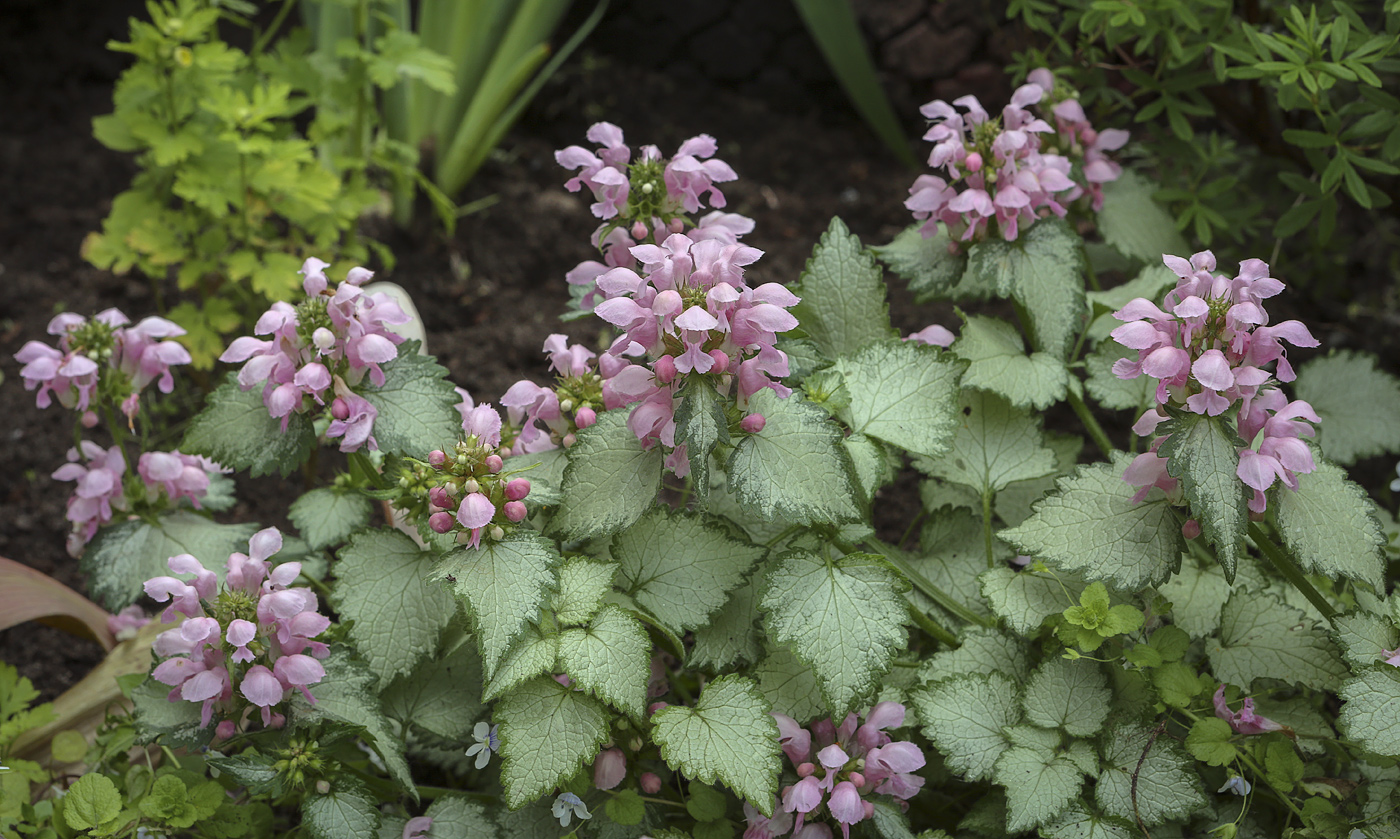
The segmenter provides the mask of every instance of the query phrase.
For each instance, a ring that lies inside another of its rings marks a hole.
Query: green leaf
[[[460,796],[445,795],[436,799],[424,814],[433,820],[430,835],[433,839],[496,839],[496,829],[482,805]]]
[[[1038,573],[1029,569],[1018,572],[1010,568],[1000,567],[985,571],[978,579],[981,591],[990,604],[993,612],[1004,621],[1009,628],[1022,635],[1029,636],[1036,632],[1047,617],[1061,613],[1070,603],[1067,598],[1077,597],[1084,585],[1077,575],[1060,574],[1058,580],[1051,573]]]
[[[741,585],[749,571],[765,552],[764,548],[732,537],[719,520],[700,514],[677,512],[659,506],[613,539],[611,554],[618,563],[618,586],[654,615],[667,628],[678,634],[705,625],[710,615],[724,605],[727,593]]]
[[[694,647],[687,662],[695,667],[707,667],[717,671],[730,669],[740,662],[756,663],[761,653],[756,622],[760,616],[758,610],[759,588],[759,574],[753,579],[731,592],[724,606],[710,617],[708,624],[694,631]]]
[[[128,519],[102,529],[87,547],[79,563],[79,568],[89,576],[89,593],[114,612],[133,603],[143,595],[145,581],[154,577],[170,575],[167,559],[180,554],[190,554],[222,578],[230,554],[247,548],[249,539],[259,526],[252,523],[222,525],[192,512],[179,510],[159,516],[154,524],[142,519]]]
[[[1024,641],[998,628],[971,626],[962,634],[960,647],[936,652],[924,661],[919,671],[919,679],[927,684],[958,676],[999,673],[1010,678],[1018,684],[1024,683],[1029,670],[1029,653]]]
[[[838,359],[835,367],[843,376],[851,401],[839,414],[855,432],[868,435],[915,453],[936,457],[946,451],[956,426],[955,412],[959,377],[964,367],[935,348],[912,342],[882,342],[868,345],[858,352]]]
[[[709,472],[711,455],[717,445],[730,443],[727,419],[720,400],[712,384],[702,376],[691,377],[680,396],[680,402],[674,413],[676,446],[685,445],[692,476],[691,485],[703,500],[710,487]]]
[[[1309,403],[1323,421],[1318,425],[1321,448],[1328,458],[1344,464],[1380,454],[1400,452],[1400,380],[1377,368],[1377,359],[1371,355],[1342,350],[1313,360],[1299,368],[1294,388],[1298,398]]]
[[[858,702],[873,693],[894,652],[906,644],[904,625],[908,610],[902,593],[907,586],[900,575],[879,556],[853,553],[835,562],[800,550],[781,555],[770,573],[761,606],[767,617],[766,629],[775,642],[787,647],[816,672],[824,698],[835,717],[842,717]]]
[[[1400,670],[1387,666],[1363,672],[1342,685],[1339,694],[1345,701],[1339,716],[1339,726],[1346,736],[1369,750],[1381,755],[1400,756],[1400,717],[1394,712],[1400,701]]]
[[[640,824],[645,816],[645,805],[636,789],[626,789],[606,801],[604,808],[606,815],[616,823],[623,826],[631,826]]]
[[[1104,677],[1096,663],[1087,659],[1069,660],[1061,658],[1049,658],[1042,663],[1026,685],[1022,701],[1027,722],[1046,728],[1062,728],[1073,737],[1090,737],[1098,732],[1109,712],[1111,695]]]
[[[527,624],[504,657],[481,695],[482,703],[490,703],[511,690],[537,676],[551,674],[556,671],[560,644],[559,636],[554,634],[544,635],[532,624]]]
[[[178,449],[187,454],[204,455],[226,467],[249,472],[252,477],[275,474],[285,477],[302,465],[317,442],[311,421],[306,415],[294,413],[289,417],[286,432],[281,431],[281,420],[271,416],[263,403],[260,388],[245,391],[239,388],[235,373],[230,373],[225,382],[207,397],[204,409],[192,420]]]
[[[881,271],[872,256],[839,218],[834,218],[807,263],[795,292],[802,300],[793,310],[803,329],[827,359],[853,354],[867,344],[896,336],[889,322],[886,290]]]
[[[52,757],[55,763],[61,764],[78,762],[84,758],[88,751],[88,742],[81,732],[74,730],[63,730],[54,735],[50,748]]]
[[[689,797],[686,803],[686,811],[695,819],[701,822],[712,821],[723,818],[727,804],[725,797],[712,787],[703,784],[691,782],[688,786]]]
[[[1035,508],[1035,514],[1015,528],[1001,531],[999,536],[1025,554],[1037,556],[1066,570],[1081,572],[1091,579],[1102,580],[1122,590],[1136,590],[1165,581],[1179,566],[1184,544],[1177,518],[1160,490],[1153,490],[1141,504],[1131,502],[1135,489],[1121,478],[1128,461],[1125,455],[1118,455],[1112,465],[1105,463],[1082,466],[1071,476],[1057,480],[1057,491],[1043,499]]]
[[[465,600],[470,614],[479,650],[489,679],[512,641],[529,621],[537,616],[555,582],[554,570],[560,560],[555,544],[530,531],[516,530],[500,542],[485,541],[479,549],[461,547],[444,556],[432,572],[434,579],[452,582],[457,596]]]
[[[558,506],[562,500],[561,486],[568,461],[566,449],[554,449],[546,451],[514,456],[505,459],[503,474],[520,474],[531,481],[531,492],[524,501],[529,508]]]
[[[551,526],[577,539],[589,538],[615,532],[632,524],[653,505],[660,484],[664,453],[659,446],[646,451],[625,423],[630,412],[619,410],[600,413],[595,424],[578,432],[576,444],[570,448],[561,490],[563,500]]]
[[[1234,735],[1230,725],[1225,720],[1215,717],[1204,717],[1194,723],[1185,741],[1186,750],[1195,758],[1212,766],[1225,766],[1237,759],[1238,751],[1231,741]]]
[[[1085,308],[1082,239],[1061,219],[1043,219],[1024,231],[1016,243],[988,239],[970,248],[966,282],[994,287],[999,296],[1011,296],[1024,307],[1030,318],[1031,344],[1034,349],[1058,358],[1066,358],[1080,327]]]
[[[842,523],[860,520],[856,478],[849,458],[841,444],[843,437],[840,427],[829,419],[825,411],[794,394],[783,400],[770,389],[762,389],[750,398],[750,409],[766,417],[765,429],[742,440],[731,455],[726,468],[729,489],[751,514],[764,519],[779,517],[797,524]]]
[[[374,798],[357,788],[337,789],[337,782],[332,782],[332,791],[326,795],[312,793],[304,799],[302,807],[302,822],[313,839],[344,839],[348,837],[374,837],[379,827],[379,812]]]
[[[342,620],[353,621],[348,630],[350,638],[376,676],[386,684],[398,675],[410,672],[422,657],[434,655],[440,634],[456,614],[454,599],[444,587],[427,579],[434,563],[434,554],[422,550],[410,537],[392,528],[359,532],[340,553],[336,569],[335,597]]]
[[[605,594],[611,591],[613,579],[618,567],[616,563],[595,561],[582,557],[575,557],[565,561],[559,570],[559,587],[553,599],[552,607],[557,622],[562,626],[584,624],[597,612]]]
[[[635,720],[643,719],[652,647],[651,641],[641,623],[620,607],[610,604],[600,611],[587,628],[568,628],[559,635],[559,663],[581,688],[625,712]]]
[[[960,422],[950,451],[941,458],[916,458],[915,466],[929,475],[973,487],[982,495],[996,492],[1016,481],[1032,479],[1052,473],[1056,467],[1055,453],[1044,445],[1039,421],[1026,412],[1015,408],[999,396],[983,391],[968,389],[963,391],[958,402]]]
[[[1251,494],[1249,488],[1236,476],[1240,451],[1244,445],[1222,419],[1191,413],[1174,413],[1174,417],[1159,427],[1158,434],[1170,434],[1159,450],[1159,455],[1167,459],[1167,472],[1179,480],[1193,516],[1199,523],[1204,537],[1214,544],[1216,556],[1225,572],[1227,580],[1233,582],[1248,521],[1247,503]]]
[[[975,613],[982,615],[992,614],[981,595],[977,578],[987,568],[986,543],[980,516],[962,508],[945,508],[934,510],[927,518],[920,534],[920,551],[902,555],[906,563],[945,593]],[[947,621],[955,618],[918,590],[909,593],[911,601],[926,611],[937,610]],[[993,539],[994,558],[999,560],[1009,559],[1012,555],[1003,542]]]
[[[1287,740],[1275,739],[1268,743],[1265,756],[1265,771],[1267,779],[1271,786],[1283,793],[1289,793],[1302,778],[1304,771],[1304,765],[1291,742]]]
[[[160,740],[165,746],[197,748],[208,744],[213,735],[213,726],[201,726],[200,704],[183,701],[172,702],[168,699],[169,688],[149,678],[130,692],[138,735],[138,742],[145,744]]]
[[[1141,376],[1131,379],[1120,379],[1112,371],[1113,363],[1122,358],[1137,359],[1138,351],[1126,348],[1114,341],[1104,341],[1085,358],[1085,367],[1088,377],[1085,386],[1090,395],[1103,407],[1115,410],[1138,410],[1147,404],[1155,389],[1154,380],[1148,376]]]
[[[1363,488],[1347,479],[1345,470],[1319,458],[1312,473],[1299,475],[1297,491],[1281,486],[1272,492],[1268,509],[1273,523],[1289,553],[1308,571],[1332,579],[1345,577],[1366,583],[1377,591],[1384,591],[1385,558],[1383,550],[1387,540],[1373,511],[1373,505]]]
[[[416,799],[417,795],[404,753],[405,745],[380,709],[376,677],[362,664],[343,650],[334,650],[322,663],[326,674],[325,679],[309,688],[316,700],[313,706],[298,694],[294,698],[294,720],[298,726],[312,726],[325,719],[333,719],[363,728],[370,744],[379,754],[393,779]]]
[[[1128,257],[1150,264],[1159,263],[1163,254],[1186,254],[1189,250],[1188,244],[1178,231],[1173,216],[1152,198],[1154,187],[1149,181],[1131,169],[1125,169],[1117,180],[1103,184],[1104,201],[1102,209],[1096,215],[1097,224],[1104,240]]]
[[[946,757],[950,769],[967,777],[970,782],[991,777],[995,763],[1008,745],[1003,729],[1017,722],[1021,716],[1019,691],[1016,683],[999,672],[982,675],[961,677],[940,682],[923,691],[915,691],[911,696],[923,723],[923,732]]]
[[[463,436],[461,417],[455,406],[460,400],[451,382],[446,379],[447,371],[431,357],[419,354],[419,342],[409,340],[399,345],[397,358],[383,365],[385,380],[384,386],[364,388],[363,397],[379,411],[374,423],[373,433],[381,451],[398,453],[413,457],[425,457],[431,450],[448,448]]]
[[[460,647],[436,660],[423,662],[411,673],[397,679],[383,691],[382,700],[385,713],[405,724],[410,724],[449,740],[463,739],[482,715],[484,708],[479,699],[484,676],[480,658],[469,643],[463,643]]]
[[[1358,670],[1370,666],[1387,657],[1386,653],[1400,646],[1400,634],[1389,621],[1363,612],[1356,612],[1339,616],[1333,620],[1333,636],[1337,642],[1346,661]]]
[[[759,689],[775,713],[782,713],[804,724],[809,721],[826,716],[828,711],[821,697],[819,682],[814,671],[785,648],[775,648],[753,669],[752,675],[758,681]]]
[[[586,694],[566,688],[549,677],[539,677],[510,692],[495,706],[494,717],[499,726],[500,754],[503,759],[501,777],[507,806],[516,809],[548,792],[575,773],[584,761],[595,756],[609,733],[609,715],[604,707]]]
[[[1174,623],[1194,638],[1204,638],[1214,633],[1220,624],[1221,609],[1230,595],[1231,585],[1225,578],[1223,570],[1215,563],[1203,568],[1193,561],[1185,563],[1178,573],[1160,587],[1160,592],[1172,602],[1172,615]]]
[[[1106,820],[1099,816],[1090,812],[1082,802],[1076,803],[1052,822],[1042,827],[1041,832],[1048,839],[1133,839],[1135,833],[1128,830],[1125,826]]]
[[[333,488],[324,487],[311,490],[296,500],[288,510],[288,517],[297,528],[312,550],[319,550],[342,543],[355,531],[368,525],[373,511],[373,504],[370,499],[353,492],[343,492]]]
[[[1053,753],[1015,745],[1002,753],[995,766],[994,780],[1006,788],[1008,809],[1007,830],[1016,833],[1041,825],[1063,812],[1077,795],[1083,784],[1083,773],[1068,760]]]
[[[1178,279],[1174,272],[1166,267],[1158,257],[1142,267],[1134,278],[1125,283],[1100,291],[1087,291],[1086,296],[1096,312],[1102,312],[1091,323],[1088,334],[1089,339],[1095,342],[1102,342],[1110,337],[1110,333],[1123,324],[1110,314],[1120,310],[1130,301],[1140,297],[1153,301],[1160,300],[1165,292],[1177,284]]]
[[[1120,724],[1106,735],[1102,752],[1105,763],[1095,790],[1096,801],[1106,814],[1133,821],[1139,816],[1142,824],[1150,827],[1187,816],[1206,803],[1198,778],[1189,760],[1169,737],[1160,735],[1153,739],[1151,730],[1144,725],[1130,722]]]
[[[1326,631],[1314,625],[1304,612],[1286,605],[1270,595],[1236,590],[1223,608],[1219,639],[1207,639],[1205,648],[1216,676],[1221,680],[1248,689],[1257,678],[1276,679],[1320,690],[1334,690],[1339,680],[1347,676],[1347,669]]]
[[[101,826],[115,819],[122,810],[122,798],[112,780],[105,775],[96,772],[83,775],[70,786],[64,799],[63,815],[68,827],[74,830],[86,830]]]
[[[984,389],[1003,396],[1015,407],[1043,409],[1064,398],[1068,381],[1068,372],[1063,362],[1055,356],[1039,352],[1026,355],[1022,338],[1015,327],[997,318],[976,315],[964,317],[965,322],[958,338],[951,348],[952,352],[970,363],[962,379],[963,386]]]
[[[908,281],[910,290],[919,304],[954,297],[958,291],[956,287],[963,276],[967,261],[966,255],[960,250],[951,254],[948,247],[952,242],[943,226],[939,225],[935,235],[926,239],[920,231],[922,223],[911,226],[900,232],[888,245],[870,247],[876,255],[893,272]]]
[[[770,713],[770,708],[753,681],[730,673],[706,685],[693,708],[674,705],[662,709],[652,716],[652,740],[659,746],[662,760],[688,778],[706,783],[722,782],[761,813],[771,818],[781,765],[777,726]]]

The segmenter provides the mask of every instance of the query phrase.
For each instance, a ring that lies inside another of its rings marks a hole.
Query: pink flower
[[[609,790],[618,786],[626,776],[626,759],[621,749],[613,748],[602,751],[595,760],[594,767],[594,783],[596,788],[602,790]]]
[[[127,464],[119,446],[106,449],[88,441],[81,441],[82,456],[87,462],[86,466],[80,463],[78,449],[70,449],[66,457],[70,462],[62,466],[51,475],[55,480],[76,481],[77,485],[67,504],[67,518],[73,525],[73,539],[69,542],[70,553],[81,553],[81,547],[94,537],[99,527],[111,521],[115,510],[124,510],[127,504],[123,482]]]
[[[1226,684],[1221,684],[1214,695],[1213,701],[1217,717],[1227,721],[1236,733],[1247,735],[1260,734],[1276,731],[1284,731],[1291,734],[1291,729],[1257,714],[1254,710],[1254,702],[1252,698],[1245,698],[1240,711],[1231,713],[1225,699]]]
[[[434,820],[430,817],[424,816],[420,816],[408,820],[404,828],[402,835],[402,839],[427,839],[428,833],[432,826]]]

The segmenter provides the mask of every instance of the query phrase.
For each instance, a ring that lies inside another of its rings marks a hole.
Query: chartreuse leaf
[[[461,739],[469,732],[484,710],[479,698],[484,679],[481,661],[470,643],[462,643],[458,648],[438,659],[420,664],[412,673],[395,680],[381,695],[383,707],[387,714],[405,724],[410,724],[447,739]]]
[[[1041,833],[1048,839],[1131,839],[1135,835],[1125,825],[1106,820],[1092,813],[1082,802],[1078,802],[1050,823],[1041,828]]]
[[[993,780],[1006,788],[1007,804],[1007,830],[1015,834],[1042,824],[1063,812],[1077,795],[1083,784],[1084,775],[1072,762],[1050,750],[1044,750],[1012,745],[996,760]]]
[[[1135,489],[1121,478],[1128,462],[1125,455],[1117,455],[1112,464],[1100,463],[1080,467],[1075,473],[1057,481],[1056,491],[1042,500],[1031,517],[1014,528],[1001,531],[998,536],[1023,553],[1036,556],[1065,570],[1081,572],[1087,577],[1108,582],[1118,589],[1136,590],[1165,581],[1179,566],[1184,543],[1178,521],[1161,491],[1153,490],[1141,504],[1131,502]]]
[[[646,631],[638,620],[618,606],[609,604],[602,609],[586,628],[565,629],[559,636],[559,661],[564,670],[581,688],[625,712],[636,720],[643,719],[647,683],[650,672],[651,643]]]
[[[766,628],[771,638],[788,648],[816,672],[824,698],[835,716],[840,717],[875,690],[879,675],[887,670],[893,653],[907,643],[904,627],[908,607],[902,595],[908,584],[883,558],[868,554],[851,554],[834,561],[802,550],[783,554],[770,571],[761,606],[767,617]]]
[[[972,487],[984,495],[996,492],[1013,482],[1040,477],[1055,472],[1056,460],[1054,451],[1044,446],[1039,422],[1027,413],[1013,407],[1001,397],[985,391],[965,389],[958,400],[959,423],[950,451],[939,458],[916,458],[916,467],[933,476]]]
[[[1024,231],[1015,243],[990,238],[970,248],[965,283],[993,288],[998,295],[1014,297],[1029,314],[1032,348],[1058,358],[1066,357],[1082,324],[1085,307],[1083,280],[1085,266],[1082,253],[1082,239],[1061,219],[1043,219]]]
[[[559,587],[553,598],[553,609],[556,621],[561,625],[566,626],[586,623],[598,609],[604,596],[612,587],[612,582],[618,566],[614,563],[596,561],[581,557],[576,557],[565,561],[559,571]]]
[[[645,805],[636,789],[625,789],[605,802],[604,810],[610,820],[621,826],[631,826],[640,824],[645,817],[646,811]]]
[[[455,406],[461,400],[451,382],[446,379],[447,371],[431,357],[419,354],[419,342],[409,340],[399,345],[397,358],[383,365],[385,380],[383,387],[365,387],[363,395],[379,412],[374,424],[373,433],[381,450],[416,457],[425,457],[429,451],[445,448],[458,441],[463,435],[461,417]]]
[[[1400,670],[1387,666],[1366,671],[1344,683],[1339,692],[1345,703],[1342,707],[1338,725],[1347,737],[1359,743],[1367,749],[1382,755],[1400,756],[1400,716],[1395,713],[1400,704]]]
[[[798,524],[851,522],[860,519],[856,478],[849,458],[841,444],[843,437],[839,426],[830,420],[825,411],[794,394],[783,400],[770,389],[763,389],[750,398],[750,409],[766,418],[764,430],[747,436],[736,447],[727,464],[728,488],[754,516],[766,519],[779,517]]]
[[[313,839],[343,839],[347,837],[366,837],[375,836],[379,826],[379,813],[376,800],[358,787],[337,789],[343,782],[332,782],[332,790],[326,794],[312,793],[304,799],[302,807],[302,822]]]
[[[962,277],[967,261],[966,255],[959,249],[950,254],[949,247],[952,242],[944,226],[940,224],[935,235],[926,239],[920,231],[922,224],[915,224],[902,231],[888,245],[872,246],[871,250],[896,274],[908,281],[910,290],[920,303],[957,296],[957,286]]]
[[[711,614],[724,605],[727,593],[740,585],[749,571],[765,552],[764,548],[736,538],[716,519],[700,514],[677,512],[659,506],[613,538],[611,553],[618,563],[618,586],[654,615],[667,628],[677,633],[703,626]]]
[[[118,817],[122,807],[122,798],[113,781],[105,775],[98,773],[88,773],[81,777],[70,786],[64,800],[64,818],[69,828],[76,830],[88,830],[105,824]]]
[[[524,684],[509,693],[496,704],[493,717],[499,726],[500,752],[502,759],[501,778],[508,807],[518,808],[547,792],[574,774],[583,762],[595,756],[609,732],[609,714],[599,702],[584,693],[566,688],[550,677],[540,677]]]
[[[1106,814],[1129,820],[1140,817],[1141,823],[1149,827],[1186,816],[1206,803],[1199,779],[1189,760],[1168,736],[1158,736],[1153,740],[1151,729],[1138,723],[1128,722],[1117,725],[1106,736],[1101,750],[1105,763],[1095,789],[1096,801]],[[1136,774],[1136,789],[1132,781]]]
[[[1385,561],[1383,549],[1387,540],[1373,512],[1373,505],[1363,488],[1347,479],[1344,469],[1318,458],[1313,473],[1298,475],[1298,490],[1291,490],[1279,483],[1271,493],[1268,509],[1274,525],[1291,555],[1308,571],[1328,578],[1347,577],[1365,583],[1383,592]]]
[[[420,658],[435,654],[439,635],[456,614],[454,599],[444,587],[427,579],[434,563],[434,555],[421,549],[413,540],[398,530],[386,528],[358,533],[339,554],[335,595],[341,618],[352,621],[348,634],[374,674],[386,684],[396,676],[411,671]]]
[[[982,780],[991,776],[996,761],[1008,745],[1003,729],[1016,723],[1021,716],[1019,691],[1016,682],[999,672],[948,679],[911,695],[923,724],[923,732],[946,757],[949,768],[973,781]]]
[[[504,657],[481,695],[482,703],[490,703],[519,685],[539,675],[547,675],[555,671],[559,650],[559,636],[553,633],[543,634],[533,624],[527,624]]]
[[[1009,677],[1019,684],[1024,682],[1029,669],[1028,650],[1024,641],[1000,629],[975,626],[969,626],[962,634],[960,647],[936,652],[924,661],[919,671],[919,679],[928,684],[957,676],[999,673]]]
[[[537,616],[549,590],[555,583],[554,567],[561,561],[555,544],[527,530],[515,530],[500,542],[484,541],[478,550],[462,546],[443,557],[432,572],[434,579],[452,581],[456,595],[466,601],[480,652],[488,678],[493,674],[502,656],[527,621]]]
[[[345,649],[333,650],[323,663],[326,675],[324,680],[309,688],[317,701],[313,706],[298,694],[295,695],[295,722],[299,725],[313,725],[324,719],[333,719],[363,728],[370,745],[380,754],[391,777],[416,799],[417,795],[405,756],[403,738],[398,736],[381,710],[378,696],[377,679],[362,663],[351,657]]]
[[[1367,457],[1400,451],[1400,379],[1378,369],[1375,356],[1343,350],[1311,361],[1299,369],[1294,387],[1298,398],[1309,403],[1322,421],[1318,428],[1320,446],[1327,457],[1339,463],[1348,464]]]
[[[776,713],[782,713],[803,723],[826,715],[827,711],[821,697],[819,684],[814,671],[785,648],[775,648],[753,669],[753,676],[757,679],[760,691]]]
[[[1030,635],[1036,632],[1048,616],[1061,613],[1083,589],[1084,585],[1077,575],[1042,573],[1028,569],[1019,572],[1001,566],[982,573],[978,578],[981,591],[991,605],[993,613],[1004,620],[1009,628],[1022,635]]]
[[[688,662],[697,667],[708,667],[718,671],[728,669],[739,662],[756,662],[761,652],[756,622],[760,616],[758,611],[759,589],[759,573],[753,579],[731,592],[724,606],[712,615],[708,623],[694,632],[694,646]]]
[[[795,293],[803,299],[793,310],[803,329],[826,357],[832,359],[851,354],[870,343],[896,336],[889,322],[886,290],[881,271],[872,256],[839,218],[833,219],[807,263]]]
[[[1318,627],[1300,610],[1292,608],[1268,594],[1236,590],[1222,610],[1219,637],[1206,640],[1205,648],[1213,671],[1220,680],[1248,689],[1256,678],[1276,679],[1320,690],[1335,690],[1338,682],[1347,675],[1347,669],[1326,631]]]
[[[1231,741],[1234,735],[1230,725],[1224,720],[1217,717],[1204,717],[1194,723],[1185,741],[1186,750],[1195,758],[1212,766],[1225,766],[1237,759],[1238,751]]]
[[[436,799],[424,814],[433,820],[430,834],[433,839],[495,839],[496,833],[495,826],[481,805],[460,796],[446,795]]]
[[[317,442],[311,421],[304,414],[290,414],[286,431],[282,431],[281,420],[271,416],[263,403],[260,388],[244,391],[237,385],[236,374],[230,373],[226,381],[207,397],[205,407],[192,421],[179,448],[184,453],[206,456],[226,467],[249,472],[253,478],[276,473],[284,477],[301,466]]]
[[[680,396],[680,402],[674,413],[676,445],[685,444],[692,477],[691,485],[703,501],[710,488],[709,472],[711,455],[716,445],[730,443],[727,419],[720,400],[712,384],[703,376],[690,377]]]
[[[707,783],[722,782],[763,814],[771,817],[781,766],[777,726],[770,714],[770,706],[752,680],[730,673],[706,685],[693,708],[674,705],[662,709],[652,716],[652,737],[667,764],[691,779]]]
[[[1357,612],[1339,616],[1333,620],[1333,636],[1337,642],[1346,661],[1357,669],[1364,668],[1388,657],[1387,653],[1400,646],[1400,635],[1388,620],[1362,612]]]
[[[1159,434],[1170,434],[1158,452],[1167,459],[1167,473],[1179,479],[1193,516],[1200,524],[1204,537],[1214,544],[1216,556],[1225,572],[1227,580],[1233,583],[1247,525],[1249,489],[1236,475],[1240,450],[1244,445],[1221,418],[1174,411],[1174,416],[1159,428]]]
[[[1044,409],[1065,397],[1069,371],[1058,357],[1041,352],[1026,355],[1022,338],[1015,327],[997,318],[975,315],[964,317],[964,325],[951,351],[970,364],[962,378],[963,386],[983,389],[1004,396],[1014,407]]]
[[[288,510],[288,516],[312,550],[320,550],[343,542],[355,531],[368,525],[373,509],[373,503],[365,496],[328,487],[321,487],[307,492],[295,501]]]
[[[1062,658],[1050,658],[1045,660],[1031,677],[1025,688],[1022,703],[1028,722],[1046,728],[1063,728],[1068,734],[1078,737],[1089,737],[1097,733],[1109,711],[1110,692],[1105,679],[1095,662],[1086,659],[1070,660]]]
[[[564,472],[561,492],[564,500],[552,523],[553,527],[575,538],[582,539],[612,533],[630,525],[652,506],[660,483],[664,454],[660,446],[645,450],[626,424],[628,411],[607,411],[598,415],[595,424],[578,432],[576,444],[569,450],[569,462]]]
[[[858,352],[838,359],[835,367],[843,376],[851,403],[839,414],[855,432],[871,436],[914,453],[935,457],[946,451],[956,426],[956,405],[959,377],[965,366],[934,348],[914,342],[889,341],[867,345]]]
[[[1095,216],[1099,229],[1105,241],[1127,257],[1149,264],[1159,262],[1164,254],[1186,254],[1189,246],[1179,232],[1174,217],[1151,197],[1155,187],[1152,183],[1132,170],[1124,170],[1118,179],[1103,185],[1104,200],[1102,209]]]
[[[1172,602],[1173,623],[1194,638],[1203,638],[1214,633],[1220,624],[1221,609],[1230,595],[1231,585],[1225,578],[1223,570],[1215,562],[1203,568],[1192,561],[1184,562],[1181,570],[1159,588],[1160,592]]]
[[[152,577],[169,575],[168,559],[179,554],[192,554],[207,568],[222,576],[230,553],[248,549],[248,540],[259,527],[254,523],[218,524],[191,511],[178,510],[159,516],[154,523],[141,519],[129,519],[101,529],[85,550],[79,566],[89,577],[89,591],[92,596],[114,611],[132,604],[143,594],[144,582]]]

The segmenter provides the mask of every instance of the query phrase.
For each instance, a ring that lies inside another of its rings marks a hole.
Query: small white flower
[[[1390,483],[1390,488],[1392,492],[1400,492],[1400,478],[1398,478]],[[1400,463],[1397,463],[1396,470],[1397,474],[1400,474]]]
[[[559,819],[561,827],[567,827],[572,817],[576,815],[581,820],[591,819],[591,815],[586,806],[576,794],[566,792],[558,796],[552,807],[552,814]]]
[[[489,762],[491,754],[499,750],[499,742],[497,734],[498,727],[482,721],[475,724],[473,731],[473,736],[478,742],[466,750],[466,757],[476,756],[475,767],[482,770]]]
[[[1252,788],[1251,784],[1246,780],[1240,776],[1231,776],[1217,792],[1221,793],[1229,791],[1236,795],[1241,796],[1247,795],[1251,792]]]

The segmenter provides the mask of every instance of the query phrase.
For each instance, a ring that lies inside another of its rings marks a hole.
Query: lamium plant
[[[1320,354],[1308,325],[1269,313],[1287,309],[1288,266],[1249,258],[1232,271],[1185,243],[1140,176],[1114,159],[1127,134],[1095,126],[1050,70],[1036,70],[996,117],[973,98],[926,105],[934,169],[909,190],[913,224],[891,242],[869,248],[834,218],[799,278],[767,273],[754,221],[726,211],[721,186],[738,178],[707,134],[685,141],[671,158],[603,122],[558,156],[568,190],[591,194],[599,255],[560,279],[578,317],[600,317],[613,339],[593,348],[553,333],[542,347],[541,379],[518,382],[494,403],[452,387],[403,309],[367,286],[358,267],[332,292],[320,259],[302,266],[303,299],[278,303],[222,356],[243,366],[214,391],[174,452],[139,471],[165,502],[196,501],[199,464],[287,478],[330,445],[344,453],[345,471],[290,505],[291,529],[214,523],[204,508],[148,514],[117,487],[125,460],[96,444],[55,476],[76,481],[93,592],[114,609],[148,596],[166,606],[151,677],[129,687],[135,715],[107,723],[187,767],[141,769],[122,752],[101,751],[51,813],[70,833],[384,837],[880,837],[1383,837],[1400,833],[1400,603],[1390,592],[1393,521],[1341,465],[1388,451],[1400,423],[1400,382],[1357,353]],[[41,403],[123,405],[162,372],[109,359],[87,335],[121,333],[110,317],[102,328],[63,321],[59,347],[22,350]],[[890,323],[886,268],[924,301],[955,301],[959,320],[902,336]],[[263,806],[260,833],[219,832],[225,793]],[[1397,410],[1362,419],[1348,411],[1358,394]]]

